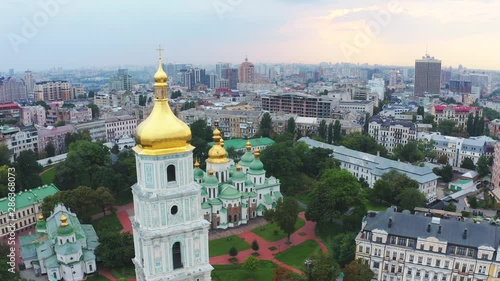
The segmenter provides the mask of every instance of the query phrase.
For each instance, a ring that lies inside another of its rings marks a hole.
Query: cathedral
[[[263,210],[268,209],[275,208],[277,200],[282,197],[279,180],[273,177],[266,178],[265,173],[264,166],[260,159],[260,153],[259,149],[255,149],[254,153],[251,152],[251,145],[249,140],[246,145],[246,152],[236,166],[233,161],[227,158],[227,153],[224,147],[224,142],[218,129],[215,129],[213,135],[214,146],[209,150],[209,156],[206,161],[207,173],[200,169],[198,161],[195,162],[194,176],[194,180],[202,186],[201,191],[202,203],[201,205],[205,220],[210,221],[212,229],[225,229],[247,223],[252,218],[263,215]]]
[[[193,178],[193,153],[194,147],[190,144],[191,136],[190,128],[175,116],[168,103],[167,76],[163,69],[160,55],[159,65],[154,77],[154,106],[150,115],[137,128],[136,135],[137,145],[133,148],[136,158],[137,182],[132,188],[135,215],[130,217],[133,230],[135,254],[133,261],[136,271],[136,280],[143,281],[210,281],[212,268],[209,262],[208,235],[210,224],[204,217],[202,210],[201,187]]]

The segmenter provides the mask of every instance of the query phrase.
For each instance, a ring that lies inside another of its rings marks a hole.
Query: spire
[[[162,58],[162,52],[163,50],[160,45],[157,50],[159,53],[159,62],[158,69],[154,76],[155,84],[154,83],[155,89],[155,98],[158,99],[166,99],[168,98],[167,91],[167,83],[168,77],[164,70],[163,71]]]
[[[200,165],[197,158],[195,161],[194,167],[197,168],[199,168]]]
[[[249,140],[247,140],[246,146],[246,150],[249,151],[251,151],[251,144]]]
[[[220,145],[223,149],[224,147],[224,140],[222,137],[220,140]]]
[[[246,62],[248,62],[248,56],[246,54],[245,61]]]
[[[255,159],[259,159],[260,155],[260,151],[259,148],[256,148],[254,152],[254,155]]]

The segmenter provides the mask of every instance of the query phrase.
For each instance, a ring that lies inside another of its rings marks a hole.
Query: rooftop
[[[21,191],[17,193],[15,198],[16,204],[16,209],[21,209],[33,205],[38,202],[43,200],[46,196],[53,195],[60,191],[55,185],[51,184],[52,185],[46,185],[25,191]],[[8,203],[9,201],[7,197],[0,199],[0,213],[7,213],[8,209]]]

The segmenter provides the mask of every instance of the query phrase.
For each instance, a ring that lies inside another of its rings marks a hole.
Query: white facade
[[[24,126],[31,126],[37,124],[35,125],[44,126],[46,123],[46,111],[44,107],[39,105],[37,106],[26,106],[21,108],[22,115],[21,116],[21,121]]]
[[[368,131],[370,136],[376,140],[378,144],[383,145],[387,149],[389,153],[392,153],[393,149],[399,145],[404,145],[411,141],[416,140],[416,132],[415,124],[408,122],[402,122],[384,121],[378,118],[373,118],[369,125]]]
[[[29,127],[22,130],[17,127],[1,127],[2,134],[5,138],[3,141],[11,152],[11,161],[14,161],[16,157],[18,157],[22,151],[32,150],[34,153],[38,152],[38,134],[37,130],[33,127]]]
[[[338,109],[342,109],[351,110],[361,113],[367,113],[371,116],[373,115],[373,111],[374,105],[373,101],[358,101],[353,100],[349,101],[339,101]]]
[[[135,135],[135,133],[137,126],[137,121],[134,117],[125,115],[123,116],[113,117],[105,119],[106,133],[106,137],[107,141],[112,141],[123,136],[131,136]]]

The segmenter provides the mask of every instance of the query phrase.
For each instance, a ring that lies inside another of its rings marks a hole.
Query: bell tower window
[[[176,181],[175,166],[173,165],[169,165],[167,168],[167,180],[168,182],[172,182]]]
[[[173,266],[174,270],[183,268],[181,253],[181,247],[180,242],[175,242],[172,248],[172,254]]]

